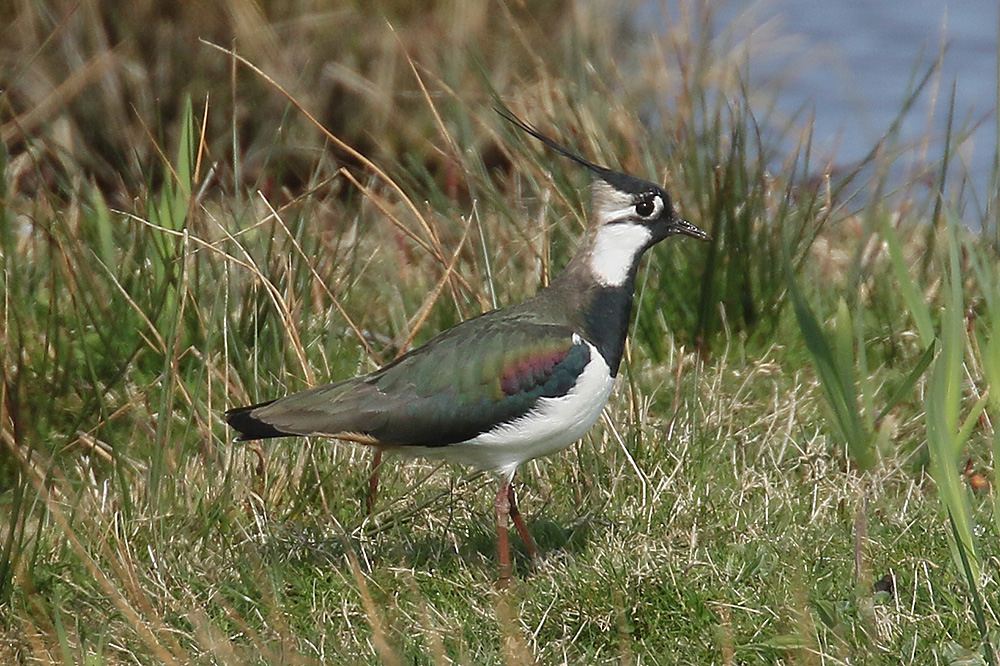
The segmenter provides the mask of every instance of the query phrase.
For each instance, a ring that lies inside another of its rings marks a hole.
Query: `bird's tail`
[[[227,423],[240,434],[234,440],[239,441],[258,440],[292,435],[295,433],[283,432],[272,425],[253,416],[252,411],[270,404],[274,400],[249,406],[231,409],[225,413]]]

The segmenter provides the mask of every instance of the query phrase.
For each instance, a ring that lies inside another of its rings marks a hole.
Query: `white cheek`
[[[590,257],[590,268],[597,281],[604,287],[617,287],[623,285],[628,277],[631,269],[652,238],[650,230],[645,226],[633,224],[614,224],[601,228],[597,233]]]

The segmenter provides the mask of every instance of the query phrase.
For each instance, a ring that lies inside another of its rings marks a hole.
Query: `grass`
[[[754,117],[746,100],[743,47],[694,28],[711,17],[690,7],[659,37],[608,27],[580,7],[502,5],[498,19],[469,8],[384,3],[380,14],[229,1],[217,11],[152,4],[115,16],[92,4],[50,9],[29,1],[3,11],[12,32],[0,105],[4,142],[0,199],[0,661],[7,663],[417,663],[687,663],[996,663],[998,506],[995,479],[1000,283],[988,210],[981,238],[959,228],[945,181],[960,176],[947,148],[930,191],[906,182],[889,196],[877,150],[864,174],[815,164],[805,119]],[[527,119],[596,161],[664,183],[686,217],[713,231],[713,245],[669,241],[649,255],[640,273],[636,318],[621,381],[600,425],[564,454],[523,466],[521,508],[545,556],[531,572],[515,538],[518,581],[508,593],[496,593],[491,478],[462,469],[388,460],[375,512],[364,516],[369,452],[347,444],[301,439],[234,445],[220,415],[227,408],[373,368],[464,317],[525,298],[565,263],[585,223],[585,175],[507,128],[491,110],[495,93]],[[135,24],[164,26],[148,50]]]

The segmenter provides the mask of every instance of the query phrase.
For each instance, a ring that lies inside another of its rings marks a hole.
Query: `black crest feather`
[[[523,131],[529,134],[560,154],[585,167],[597,176],[619,190],[635,194],[651,192],[662,192],[662,188],[653,183],[597,165],[587,160],[558,143],[535,128],[519,118],[498,100],[495,105],[496,112],[502,117]]]

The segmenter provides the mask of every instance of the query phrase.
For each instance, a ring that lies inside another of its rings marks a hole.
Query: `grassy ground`
[[[533,2],[479,9],[385,3],[378,12],[231,0],[214,11],[149,2],[119,14],[97,4],[17,3],[4,12],[0,219],[0,663],[827,664],[995,663],[998,624],[995,400],[988,388],[1000,378],[1000,284],[994,239],[958,230],[957,127],[940,162],[890,185],[883,175],[897,148],[891,131],[863,170],[811,162],[806,119],[749,115],[743,46],[697,29],[708,17],[689,7],[657,37],[607,25],[608,9]],[[388,459],[375,512],[363,513],[371,453],[354,446],[315,439],[235,445],[220,416],[225,409],[373,368],[467,316],[523,299],[565,263],[585,223],[587,176],[508,128],[492,110],[494,93],[530,121],[592,159],[665,184],[685,216],[714,233],[712,245],[670,240],[647,257],[622,378],[600,424],[568,452],[521,469],[521,507],[544,555],[531,571],[516,540],[518,582],[503,594],[494,589],[493,479],[461,469]],[[991,201],[978,220],[995,230]],[[224,51],[233,47],[268,79]]]

